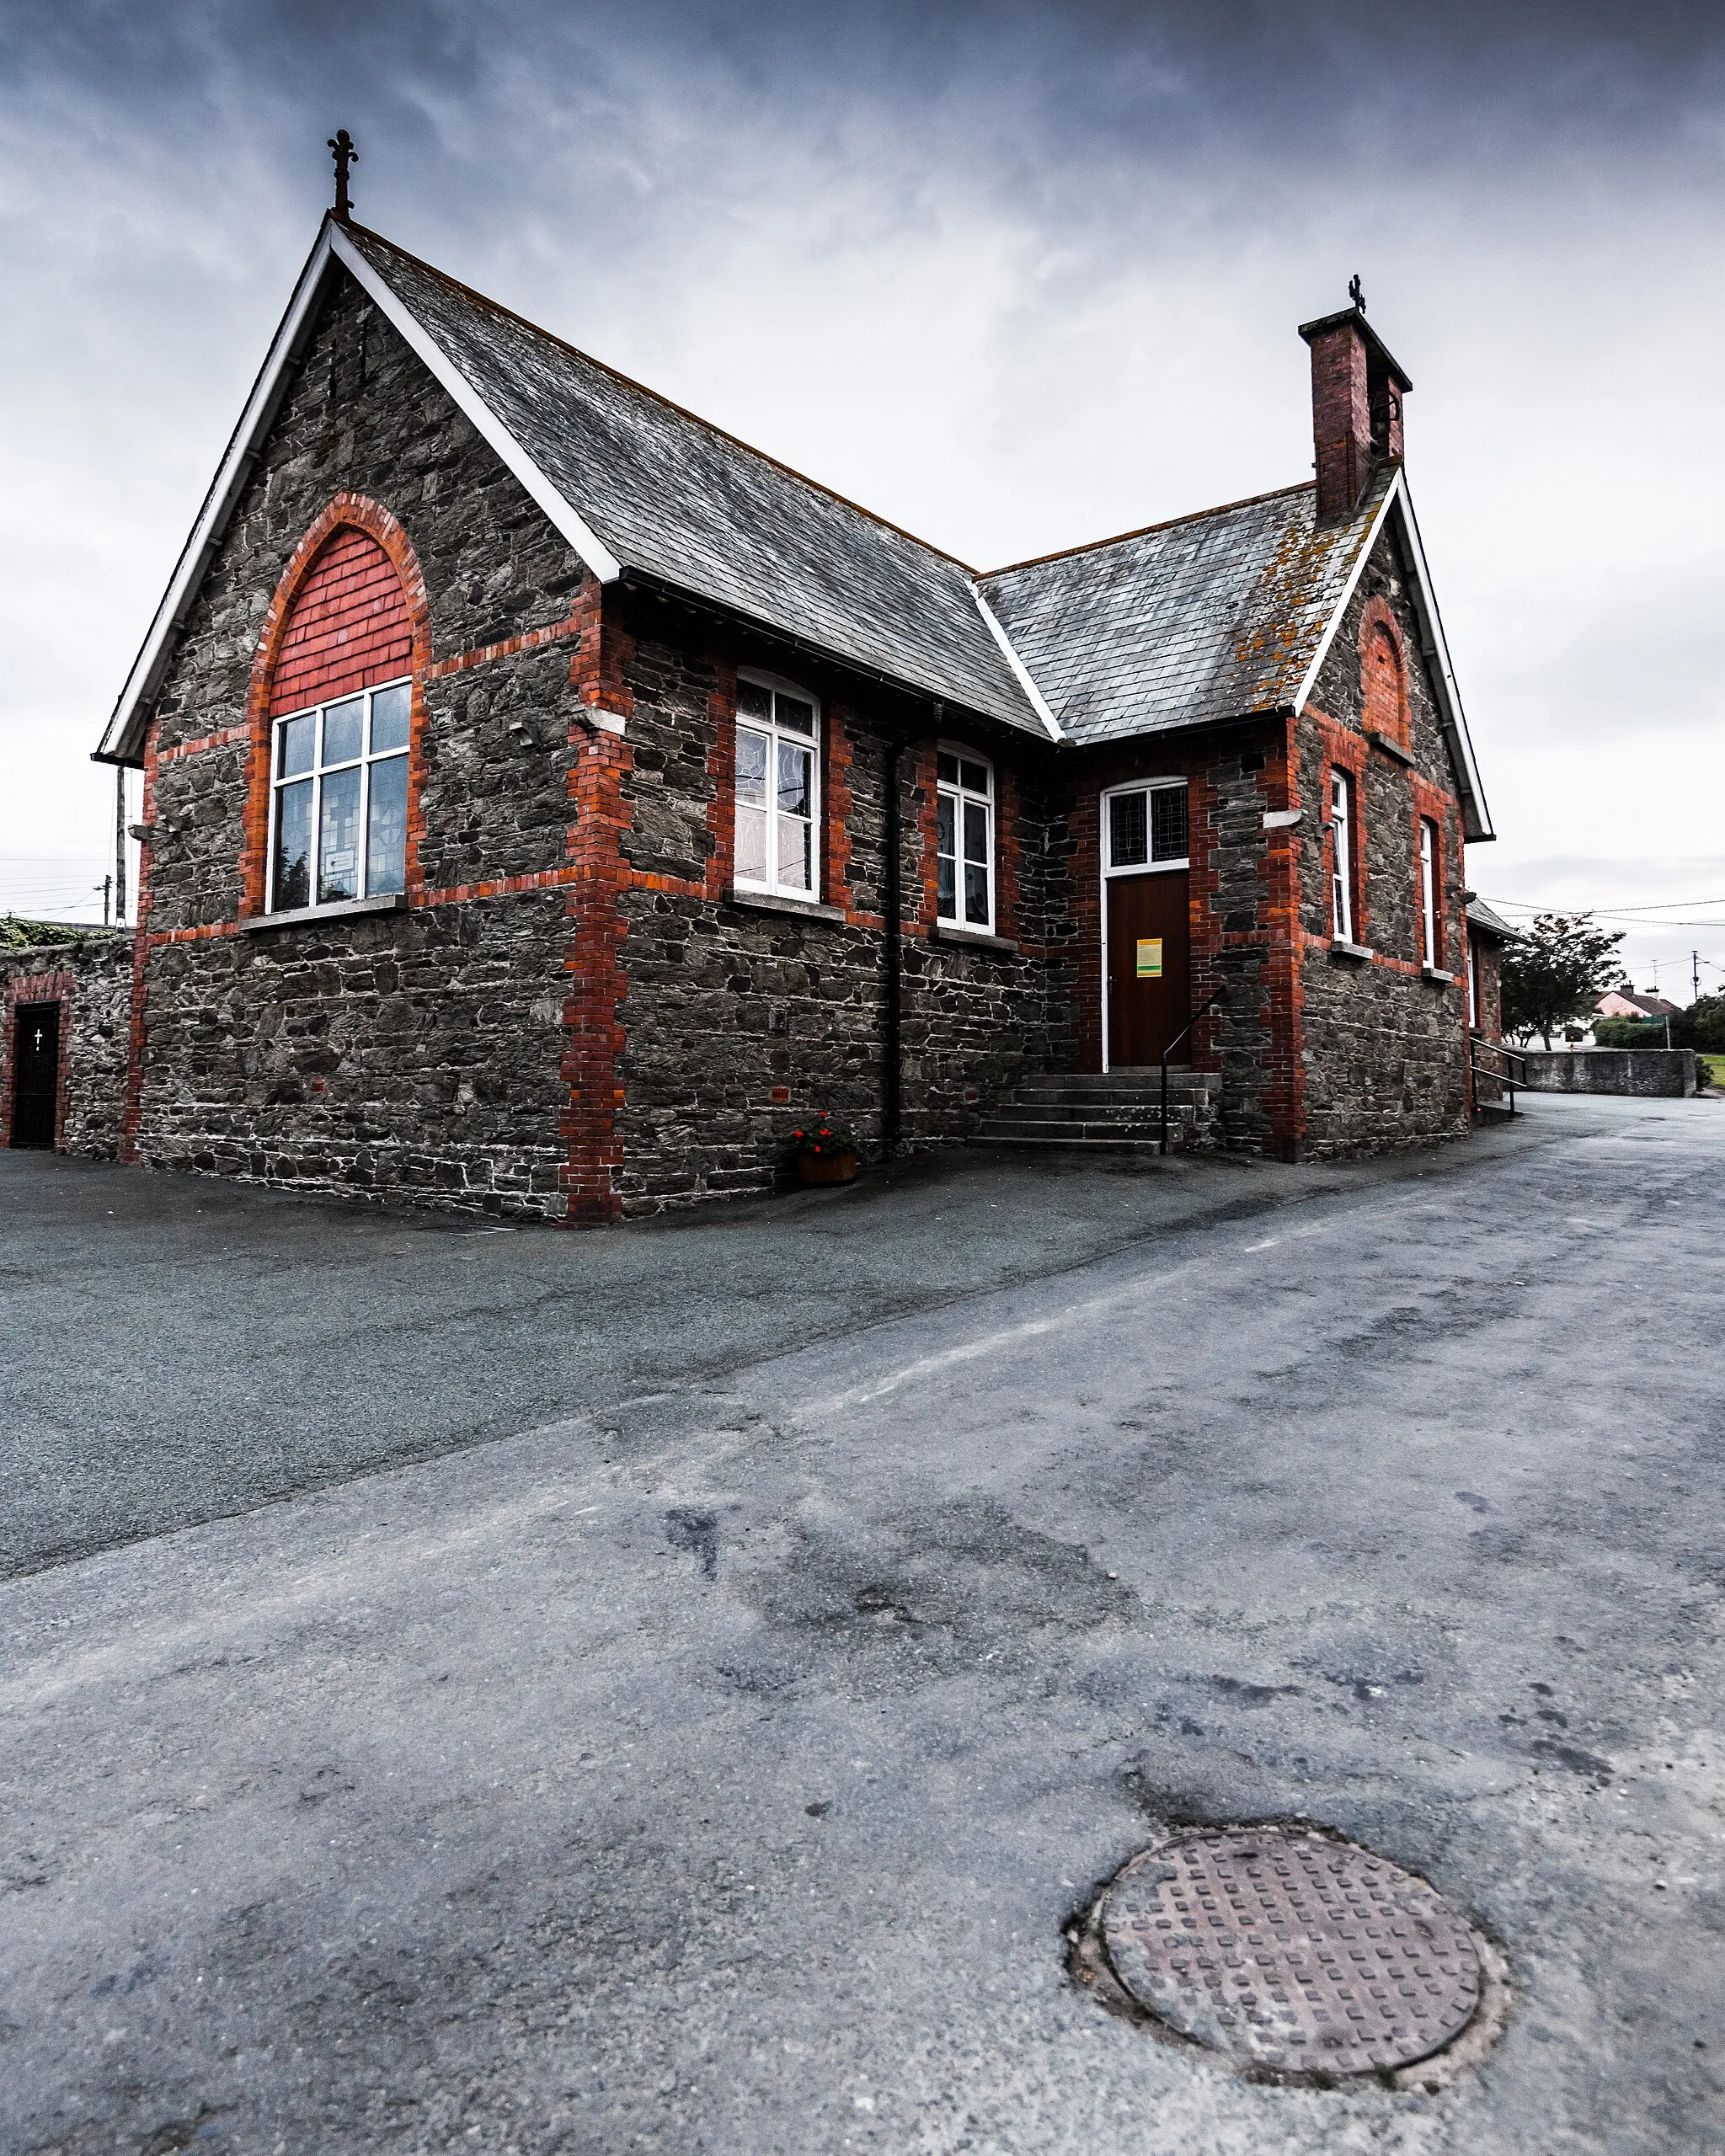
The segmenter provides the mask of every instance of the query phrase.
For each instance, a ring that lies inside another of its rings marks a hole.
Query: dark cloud
[[[355,191],[366,221],[973,559],[1006,559],[1299,477],[1308,458],[1298,322],[1363,272],[1377,321],[1418,384],[1409,419],[1414,483],[1505,842],[1491,872],[1509,897],[1515,857],[1657,859],[1651,811],[1615,804],[1579,848],[1574,830],[1613,789],[1612,755],[1637,728],[1693,743],[1706,767],[1689,803],[1725,783],[1706,639],[1691,622],[1725,566],[1706,504],[1725,477],[1725,451],[1706,393],[1721,332],[1720,165],[1725,139],[1725,11],[1713,6],[1060,5],[695,6],[510,4],[103,4],[3,7],[6,328],[8,499],[29,504],[0,560],[0,752],[10,759],[0,843],[99,863],[107,806],[84,760],[329,195],[326,135],[345,124],[361,146]],[[1700,851],[1693,808],[1671,847]]]

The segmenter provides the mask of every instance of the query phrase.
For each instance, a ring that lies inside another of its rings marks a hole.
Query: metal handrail
[[[1516,1113],[1515,1092],[1517,1086],[1528,1091],[1526,1054],[1471,1031],[1469,1037],[1469,1074],[1477,1081],[1481,1076],[1493,1079],[1503,1086],[1508,1095],[1509,1112],[1512,1117]],[[1503,1068],[1496,1070],[1481,1062],[1481,1055],[1501,1057]],[[1479,1106],[1476,1088],[1475,1107]]]
[[[1224,987],[1217,989],[1199,1009],[1192,1013],[1186,1024],[1165,1046],[1161,1056],[1161,1131],[1160,1155],[1166,1156],[1168,1152],[1168,1059],[1173,1050],[1185,1039],[1199,1019],[1225,997]]]

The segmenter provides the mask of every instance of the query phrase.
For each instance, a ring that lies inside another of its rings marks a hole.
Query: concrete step
[[[1160,1152],[1159,1138],[1076,1138],[1068,1135],[1057,1138],[1007,1135],[985,1130],[972,1136],[968,1142],[970,1146],[988,1149],[1027,1149],[1155,1155]],[[1176,1134],[1171,1127],[1170,1150],[1184,1150],[1176,1146]]]
[[[1159,1143],[1161,1120],[1140,1118],[1106,1120],[1055,1119],[1028,1115],[1003,1114],[987,1119],[978,1134],[983,1139],[1043,1144]],[[1192,1118],[1178,1118],[1171,1112],[1168,1124],[1171,1143],[1191,1125]]]

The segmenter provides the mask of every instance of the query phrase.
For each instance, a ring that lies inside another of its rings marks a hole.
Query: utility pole
[[[114,880],[113,875],[106,875],[102,888],[104,894],[104,928],[110,926],[110,913]]]
[[[1692,1001],[1700,1001],[1699,969],[1699,952],[1692,949]]]
[[[116,767],[115,819],[115,924],[124,926],[126,915],[126,766],[121,765]]]

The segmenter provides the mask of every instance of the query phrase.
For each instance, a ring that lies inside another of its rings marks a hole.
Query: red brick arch
[[[1388,603],[1380,595],[1373,595],[1363,611],[1359,632],[1364,728],[1381,734],[1404,750],[1411,749],[1406,656],[1400,627]]]
[[[272,719],[289,711],[410,671],[413,683],[405,881],[410,893],[419,886],[419,795],[425,745],[424,679],[430,656],[430,603],[414,550],[398,520],[379,503],[344,491],[335,495],[298,542],[275,590],[254,654],[248,697],[249,760],[242,864],[242,916],[263,911],[266,884]]]

